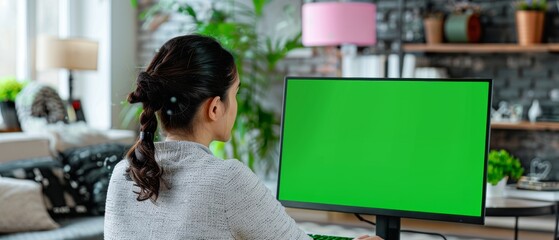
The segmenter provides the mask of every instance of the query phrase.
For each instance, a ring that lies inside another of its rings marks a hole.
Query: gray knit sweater
[[[161,186],[159,197],[155,204],[148,200],[140,202],[136,200],[137,194],[132,192],[140,190],[132,181],[128,181],[124,175],[129,163],[123,160],[115,167],[110,182],[107,196],[104,231],[105,239],[257,239],[310,239],[304,232],[299,229],[294,220],[287,215],[282,205],[274,199],[271,193],[248,168],[237,160],[222,160],[213,156],[205,146],[192,142],[156,142],[156,158],[164,170],[164,179],[169,185],[170,189]]]

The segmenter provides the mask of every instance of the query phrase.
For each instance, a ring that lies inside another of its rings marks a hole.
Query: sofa
[[[112,167],[120,161],[136,138],[135,132],[124,130],[108,130],[103,132],[103,138],[79,144],[75,142],[60,144],[61,139],[50,134],[21,132],[15,133],[0,133],[0,212],[2,216],[0,220],[0,240],[7,239],[103,239],[103,219],[105,198]]]

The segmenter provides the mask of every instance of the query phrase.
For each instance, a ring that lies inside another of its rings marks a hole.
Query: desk
[[[507,198],[488,198],[486,204],[486,216],[507,217],[515,217],[515,221],[514,238],[516,240],[518,239],[518,218],[525,216],[532,216],[551,215],[556,212],[556,202],[548,202],[528,200]],[[557,217],[556,219],[556,227],[557,225]],[[554,236],[558,235],[556,232]]]

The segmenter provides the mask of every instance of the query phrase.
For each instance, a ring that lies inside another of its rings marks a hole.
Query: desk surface
[[[556,203],[554,202],[549,202],[529,200],[520,199],[502,198],[488,198],[486,204],[486,216],[531,216],[550,215],[555,213]]]

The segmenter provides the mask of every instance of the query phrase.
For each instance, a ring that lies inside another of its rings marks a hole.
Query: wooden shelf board
[[[559,44],[555,44],[555,43],[553,44],[549,44],[548,47],[550,52],[559,52]]]
[[[494,129],[502,129],[523,130],[532,130],[543,131],[547,130],[554,131],[559,131],[559,122],[537,122],[533,123],[524,121],[523,122],[515,123],[509,123],[503,122],[491,123],[491,128]]]
[[[521,46],[514,43],[486,43],[482,44],[404,44],[404,52],[425,52],[448,53],[466,52],[475,53],[536,53],[555,52],[559,52],[559,44],[554,43],[552,44],[542,44],[526,46]]]

